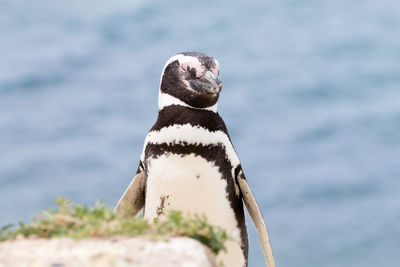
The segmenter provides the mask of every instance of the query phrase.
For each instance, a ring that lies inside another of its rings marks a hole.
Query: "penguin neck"
[[[161,90],[159,91],[158,104],[158,110],[160,111],[164,108],[168,106],[175,105],[181,106],[198,110],[206,110],[211,111],[216,113],[218,112],[217,105],[218,107],[218,103],[216,103],[212,106],[204,108],[196,108],[189,105],[177,98],[168,94],[161,92]]]
[[[173,105],[166,106],[159,111],[156,123],[153,126],[150,131],[157,131],[163,128],[173,126],[186,125],[190,125],[195,128],[201,127],[210,131],[220,131],[224,132],[228,136],[229,136],[224,122],[217,112],[201,109],[196,109],[179,105],[171,104]]]

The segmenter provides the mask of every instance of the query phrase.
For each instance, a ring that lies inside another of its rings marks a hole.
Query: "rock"
[[[197,241],[189,238],[183,237],[170,238],[168,241],[152,241],[143,237],[137,237],[135,238],[126,238],[90,239],[76,240],[68,238],[38,239],[31,239],[13,240],[0,243],[0,267],[22,266],[31,267],[54,267],[111,266],[115,266],[122,267],[126,266],[167,267],[173,266],[192,267],[215,267],[216,265],[214,256],[210,250]]]

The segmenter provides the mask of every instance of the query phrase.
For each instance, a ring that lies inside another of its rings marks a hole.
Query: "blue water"
[[[191,3],[184,1],[14,1],[0,0],[0,225],[26,219],[43,209],[54,206],[54,197],[61,195],[69,197],[80,203],[90,204],[100,197],[109,205],[115,204],[136,170],[145,135],[156,119],[159,78],[164,62],[179,51],[199,51],[211,54],[219,60],[224,87],[219,101],[219,110],[227,125],[246,174],[266,218],[278,266],[400,266],[400,15],[400,2],[395,0],[345,0],[327,1],[323,0],[243,1],[200,1]],[[265,266],[257,235],[249,220],[251,244],[250,266]]]

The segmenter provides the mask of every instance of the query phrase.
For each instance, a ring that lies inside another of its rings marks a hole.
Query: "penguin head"
[[[194,52],[184,52],[176,55],[170,58],[167,62],[162,73],[159,98],[159,109],[170,104],[182,104],[199,109],[216,109],[219,94],[222,88],[222,84],[219,78],[219,62],[211,56],[202,53]]]

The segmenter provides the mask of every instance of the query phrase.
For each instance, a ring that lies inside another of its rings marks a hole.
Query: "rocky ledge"
[[[115,238],[101,239],[93,238],[78,240],[67,238],[37,239],[28,239],[12,240],[4,242],[0,242],[0,267],[22,266],[31,267],[52,267],[115,266],[121,267],[128,266],[142,266],[150,267],[154,266],[173,267],[213,267],[217,266],[215,260],[214,256],[210,250],[197,241],[186,237],[181,237],[171,238],[165,241],[153,241],[147,238],[142,237],[128,238]]]

